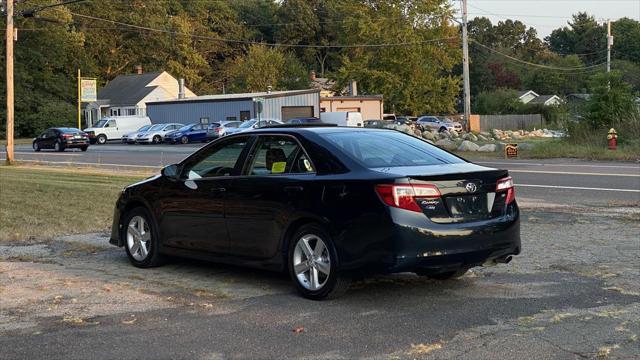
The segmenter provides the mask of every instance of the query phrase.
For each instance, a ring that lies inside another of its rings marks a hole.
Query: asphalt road
[[[541,204],[578,204],[588,206],[601,206],[640,203],[640,163],[606,162],[588,161],[569,159],[530,160],[473,160],[478,164],[492,167],[509,169],[516,182],[519,198],[523,201],[532,201]],[[178,162],[203,145],[201,144],[177,145],[137,145],[110,144],[99,146],[91,146],[87,152],[68,150],[62,153],[47,151],[36,153],[28,146],[16,146],[16,159],[21,160],[39,162],[43,164],[62,166],[69,165],[110,167],[114,168],[156,170],[166,165]],[[7,155],[0,151],[0,159]]]

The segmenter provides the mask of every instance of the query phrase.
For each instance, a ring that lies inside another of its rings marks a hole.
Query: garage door
[[[293,118],[297,118],[314,117],[314,110],[313,106],[282,106],[282,121],[285,122],[289,119]]]

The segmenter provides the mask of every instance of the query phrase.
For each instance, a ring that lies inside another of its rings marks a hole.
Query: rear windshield
[[[351,158],[362,165],[369,168],[415,166],[436,165],[444,164],[464,163],[465,161],[424,141],[409,135],[395,131],[360,131],[325,133],[320,135],[339,148]]]
[[[74,128],[59,128],[59,130],[63,133],[73,134],[81,132],[79,131],[81,130]]]

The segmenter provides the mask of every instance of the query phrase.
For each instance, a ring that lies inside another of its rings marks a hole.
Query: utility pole
[[[467,127],[471,126],[470,125],[470,117],[471,111],[470,90],[469,65],[468,43],[467,22],[467,0],[462,0],[463,9],[462,10],[462,18],[463,22],[462,27],[463,58],[463,75],[464,107],[464,119]]]
[[[607,22],[607,73],[611,72],[610,71],[611,65],[611,48],[613,44],[613,37],[611,34],[611,21],[610,18]]]
[[[13,20],[14,4],[14,0],[6,0],[6,11],[7,15],[6,20],[6,97],[7,104],[6,111],[6,135],[7,139],[6,150],[6,164],[11,165],[14,161],[14,71],[13,67],[14,63],[13,55],[14,37],[14,25]]]

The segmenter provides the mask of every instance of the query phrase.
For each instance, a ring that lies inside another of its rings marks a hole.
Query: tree
[[[584,72],[570,71],[565,71],[543,68],[533,68],[526,73],[524,82],[525,88],[533,90],[539,94],[552,94],[560,96],[578,92],[586,86],[586,77]],[[578,56],[574,55],[563,57],[557,55],[546,65],[563,68],[575,68],[585,66]]]
[[[517,92],[515,90],[507,89],[497,89],[497,90],[486,92],[482,92],[475,98],[474,107],[474,112],[480,114],[510,114],[519,113],[524,106],[524,105],[518,98]]]
[[[228,67],[228,73],[231,83],[230,90],[240,92],[258,92],[267,91],[270,86],[274,90],[286,90],[306,88],[308,86],[309,78],[303,65],[290,53],[283,53],[282,51],[262,45],[251,45],[246,55],[239,56],[231,61]]]
[[[569,26],[554,30],[545,40],[549,45],[552,51],[562,55],[573,54],[584,54],[584,61],[589,64],[602,61],[604,50],[606,50],[606,30],[602,25],[598,24],[594,17],[584,12],[581,12],[572,16],[572,21],[568,23]]]
[[[612,34],[614,38],[613,52],[616,59],[627,60],[639,65],[640,65],[640,22],[629,18],[623,18],[616,21],[612,24]]]
[[[616,127],[627,122],[637,121],[637,114],[638,110],[635,103],[635,98],[631,90],[631,86],[624,81],[620,72],[616,71],[608,73],[602,73],[594,75],[590,80],[590,88],[592,95],[587,104],[587,109],[586,118],[594,129],[601,128]]]
[[[342,22],[343,30],[338,37],[341,44],[357,44],[408,43],[413,45],[374,48],[368,47],[358,47],[345,49],[342,54],[342,66],[332,75],[337,81],[337,88],[343,88],[351,80],[358,80],[358,90],[364,94],[384,94],[385,108],[390,111],[408,114],[436,113],[453,112],[460,89],[460,78],[453,73],[453,66],[460,61],[460,43],[456,40],[439,40],[427,43],[420,43],[426,40],[456,38],[459,30],[446,21],[453,15],[451,9],[446,0],[426,0],[418,1],[396,0],[372,0],[364,3],[341,3],[340,12],[350,14],[348,21]]]

